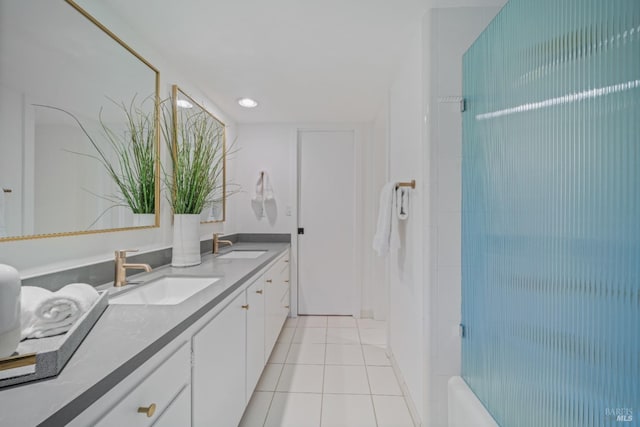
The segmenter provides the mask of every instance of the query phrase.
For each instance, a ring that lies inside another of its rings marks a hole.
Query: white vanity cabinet
[[[246,402],[248,402],[262,373],[265,363],[265,297],[264,276],[260,276],[262,277],[246,289],[246,299],[248,307],[247,311],[246,340]]]
[[[284,323],[289,313],[289,290],[290,272],[289,265],[290,259],[289,250],[287,250],[284,255],[277,259],[273,266],[265,273],[263,277],[265,292],[265,364],[268,359],[280,333]]]
[[[192,402],[193,408],[193,426],[237,426],[242,416],[246,403],[246,385],[245,380],[246,358],[246,326],[247,310],[246,295],[245,291],[237,296],[214,318],[193,336]]]
[[[198,320],[68,424],[73,427],[151,426],[156,427],[230,427],[237,426],[259,379],[289,312],[289,250],[255,275],[218,305]]]
[[[69,425],[73,427],[79,426],[108,427],[118,426],[137,427],[172,425],[191,426],[190,371],[190,346],[188,341],[182,343],[178,349],[168,348],[158,353],[88,409],[73,420]]]

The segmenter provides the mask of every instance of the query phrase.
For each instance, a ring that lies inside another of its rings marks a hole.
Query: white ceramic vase
[[[201,264],[199,229],[200,223],[200,215],[196,214],[174,214],[173,235],[173,243],[172,260],[171,265],[174,267],[185,267]]]
[[[154,226],[155,224],[155,215],[154,213],[146,214],[135,214],[134,212],[133,217],[133,227]]]
[[[21,324],[20,320],[21,308],[20,296],[21,292],[21,284],[19,275],[16,269],[8,265],[0,264],[0,358],[11,356],[17,348],[19,344],[21,336]]]

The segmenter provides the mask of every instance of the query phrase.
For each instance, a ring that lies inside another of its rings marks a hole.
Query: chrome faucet
[[[115,275],[114,286],[119,287],[127,284],[126,275],[126,269],[136,269],[145,270],[146,272],[150,272],[151,268],[149,264],[130,264],[126,263],[126,257],[127,253],[132,252],[136,252],[139,250],[120,250],[115,252]]]
[[[213,249],[212,253],[214,254],[218,254],[219,250],[219,245],[222,244],[226,244],[230,246],[233,245],[233,242],[229,240],[220,240],[219,237],[224,233],[214,233],[213,238]]]

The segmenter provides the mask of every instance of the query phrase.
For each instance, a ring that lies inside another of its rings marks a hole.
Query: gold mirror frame
[[[221,191],[222,195],[222,218],[218,220],[210,220],[200,221],[201,224],[210,223],[216,223],[225,222],[226,218],[226,158],[227,154],[226,135],[226,124],[219,119],[176,85],[172,85],[172,95],[171,99],[172,105],[172,122],[173,120],[172,135],[173,141],[177,141],[178,117],[178,107],[177,103],[179,94],[190,102],[193,106],[197,107],[206,114],[223,127],[224,131],[223,136],[223,142],[222,165],[223,169],[222,174],[222,187]],[[175,144],[172,144],[173,150],[176,148]]]
[[[160,135],[161,131],[160,126],[160,71],[105,26],[81,7],[73,0],[64,0],[65,2],[93,24],[100,30],[149,68],[155,74],[155,94],[153,98],[154,106],[155,144],[155,201],[154,212],[155,216],[154,225],[103,229],[93,230],[86,230],[40,234],[5,237],[0,237],[0,243],[10,241],[28,240],[35,239],[93,234],[154,228],[160,227]],[[10,192],[10,190],[1,189],[6,192]]]

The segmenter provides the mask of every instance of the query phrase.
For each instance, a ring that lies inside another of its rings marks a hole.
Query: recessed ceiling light
[[[242,98],[238,99],[239,106],[240,105],[246,108],[252,108],[257,107],[258,103],[258,102],[250,98]]]
[[[176,101],[177,106],[181,108],[193,108],[193,105],[189,102],[185,100],[180,99]]]

